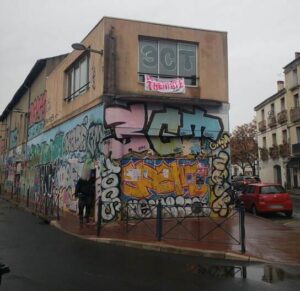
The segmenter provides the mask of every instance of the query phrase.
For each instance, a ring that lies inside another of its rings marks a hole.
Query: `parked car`
[[[247,185],[239,197],[239,201],[244,202],[245,209],[250,211],[255,215],[260,213],[275,212],[283,212],[287,217],[291,217],[293,213],[293,204],[290,196],[287,192],[280,184],[262,183],[256,183]]]
[[[239,191],[243,190],[245,187],[247,185],[251,183],[257,183],[257,181],[254,177],[248,176],[235,176],[233,180],[232,181],[232,185],[234,190]]]

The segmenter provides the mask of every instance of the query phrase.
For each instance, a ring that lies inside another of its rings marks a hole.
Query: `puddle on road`
[[[218,279],[235,278],[242,278],[259,282],[264,282],[273,284],[281,281],[292,280],[300,281],[300,268],[292,266],[280,267],[269,265],[209,265],[191,264],[187,266],[187,271],[192,273],[197,274],[204,276]]]

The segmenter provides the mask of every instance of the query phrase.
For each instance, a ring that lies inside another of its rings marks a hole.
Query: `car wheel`
[[[287,211],[285,212],[284,212],[286,216],[290,218],[291,216],[292,218],[293,211]]]
[[[256,206],[254,205],[252,205],[251,209],[251,213],[255,216],[257,216],[258,213],[257,212]]]

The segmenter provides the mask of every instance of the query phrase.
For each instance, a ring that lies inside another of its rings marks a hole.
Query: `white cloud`
[[[109,16],[206,29],[228,31],[229,81],[231,109],[230,113],[231,127],[250,121],[254,115],[253,107],[276,92],[276,82],[282,72],[282,67],[291,61],[294,57],[294,52],[300,50],[300,1],[294,0],[212,0],[208,1],[198,0],[173,1],[153,0],[149,1],[131,0],[126,1],[122,0],[53,0],[49,1],[31,0],[0,0],[0,78],[1,82],[0,91],[0,113],[4,109],[27,75],[37,59],[56,55],[71,51],[70,44],[82,40],[103,16]]]

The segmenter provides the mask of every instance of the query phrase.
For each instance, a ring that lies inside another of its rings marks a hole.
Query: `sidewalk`
[[[142,222],[135,226],[134,221],[128,226],[133,229],[127,233],[125,224],[122,222],[109,223],[102,226],[100,236],[96,237],[96,224],[85,225],[80,227],[77,216],[71,213],[65,212],[59,221],[52,221],[51,224],[60,229],[70,234],[99,242],[158,251],[202,256],[223,259],[251,261],[264,261],[276,263],[300,264],[300,228],[290,228],[286,226],[276,224],[264,218],[259,217],[255,217],[250,214],[246,214],[245,220],[246,236],[246,253],[242,254],[240,250],[241,246],[222,229],[218,228],[203,239],[199,241],[186,236],[188,232],[185,227],[195,233],[200,231],[206,233],[215,227],[215,223],[213,223],[207,218],[202,218],[196,223],[190,223],[184,227],[177,226],[171,235],[163,237],[162,241],[157,241],[155,237],[155,221],[148,220],[146,223]],[[238,216],[234,216],[221,225],[224,229],[235,237],[239,239]],[[168,224],[163,224],[163,232],[168,229]]]
[[[128,233],[126,230],[126,226],[125,222],[111,222],[106,224],[102,224],[100,236],[96,236],[96,223],[80,226],[78,218],[75,214],[65,211],[60,217],[60,221],[54,220],[50,221],[52,225],[69,234],[101,243],[108,243],[123,246],[139,248],[157,251],[214,258],[222,259],[293,264],[300,265],[300,223],[282,225],[273,222],[267,218],[257,217],[246,213],[245,220],[246,240],[246,252],[241,254],[241,246],[239,243],[239,216],[235,215],[224,222],[224,219],[214,220],[207,218],[194,219],[189,221],[185,220],[166,235],[163,235],[162,241],[157,240],[155,235],[156,225],[156,220],[146,220],[139,223],[132,221],[128,224]],[[2,198],[29,212],[35,214],[33,205],[26,206],[25,201],[11,201],[10,196],[5,195],[1,195]],[[177,220],[173,218],[168,220],[164,219],[162,232],[164,234],[173,227]],[[218,222],[223,228],[215,227]],[[195,239],[195,236],[204,238],[200,240]]]

